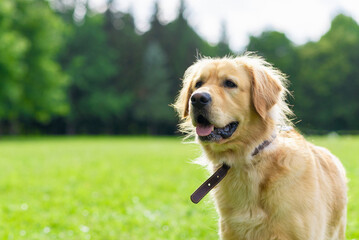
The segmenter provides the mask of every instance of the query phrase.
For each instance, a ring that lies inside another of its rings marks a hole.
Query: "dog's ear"
[[[257,65],[250,67],[250,72],[252,76],[252,83],[251,90],[252,100],[255,108],[257,112],[261,117],[262,119],[266,119],[268,113],[271,108],[278,102],[280,98],[280,94],[283,90],[283,86],[282,86],[280,78],[282,77],[281,73],[274,70],[271,66]]]
[[[179,115],[179,116],[182,120],[188,116],[189,108],[189,100],[192,93],[191,86],[192,79],[194,74],[194,67],[192,64],[192,66],[188,68],[185,72],[183,80],[182,87],[178,96],[173,106]]]

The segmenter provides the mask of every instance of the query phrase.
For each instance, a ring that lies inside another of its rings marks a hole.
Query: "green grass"
[[[0,239],[118,239],[122,240],[163,239],[218,239],[217,230],[217,214],[208,196],[198,205],[192,204],[189,199],[190,194],[207,178],[207,172],[199,166],[191,164],[190,160],[200,155],[199,147],[192,144],[182,144],[179,138],[113,137],[59,137],[45,138],[0,138]],[[359,239],[359,187],[359,162],[356,158],[359,154],[359,137],[340,137],[336,138],[312,137],[314,143],[327,147],[335,154],[340,157],[346,168],[350,182],[347,239]]]

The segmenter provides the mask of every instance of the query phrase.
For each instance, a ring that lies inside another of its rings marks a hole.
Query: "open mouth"
[[[231,137],[237,128],[239,123],[239,122],[235,121],[230,123],[224,127],[222,128],[218,128],[216,127],[207,120],[203,115],[199,115],[196,119],[197,124],[196,128],[196,132],[199,137],[201,141],[219,141],[223,139],[227,139]]]

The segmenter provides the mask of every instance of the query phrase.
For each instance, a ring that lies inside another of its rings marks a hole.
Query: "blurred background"
[[[173,0],[169,1],[147,0],[0,0],[0,135],[17,134],[31,135],[44,134],[116,134],[171,135],[176,134],[177,119],[174,111],[169,106],[174,100],[179,88],[184,71],[201,55],[216,57],[241,54],[247,51],[253,51],[265,58],[288,75],[293,96],[289,101],[297,117],[293,120],[299,129],[306,133],[320,134],[335,131],[341,133],[357,133],[359,129],[359,4],[356,0],[304,1],[262,0],[248,1],[196,1]]]

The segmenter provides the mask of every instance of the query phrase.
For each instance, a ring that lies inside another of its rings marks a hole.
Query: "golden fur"
[[[224,163],[231,167],[227,175],[212,192],[219,215],[220,237],[224,240],[236,239],[251,240],[283,240],[287,239],[316,240],[337,240],[345,239],[346,214],[347,196],[345,171],[339,160],[327,150],[309,143],[295,129],[282,131],[280,126],[290,126],[289,117],[291,113],[285,101],[286,92],[286,77],[261,58],[249,55],[232,58],[213,59],[207,58],[201,59],[188,68],[184,75],[183,86],[174,105],[181,119],[180,129],[190,135],[195,135],[196,122],[193,118],[193,109],[190,103],[190,98],[194,93],[203,92],[209,93],[212,99],[208,116],[211,123],[215,126],[221,128],[233,121],[239,121],[238,127],[230,138],[214,142],[208,142],[197,139],[204,151],[204,157],[212,173]],[[278,135],[271,144],[252,157],[253,150],[264,141],[270,139],[273,134]],[[224,88],[222,82],[229,78],[238,86],[235,88]],[[201,87],[195,88],[197,80],[204,82]]]

